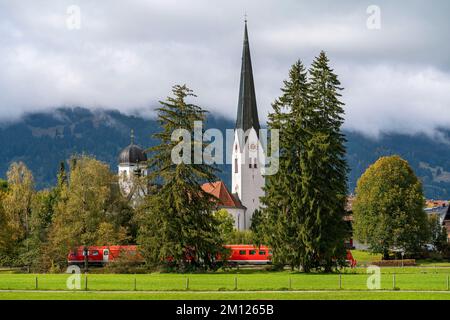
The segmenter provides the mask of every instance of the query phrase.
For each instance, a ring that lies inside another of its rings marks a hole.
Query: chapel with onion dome
[[[141,177],[147,176],[147,156],[143,148],[134,143],[134,133],[132,129],[131,134],[131,143],[121,151],[119,155],[118,162],[119,162],[118,167],[119,183],[121,191],[124,195],[132,198],[136,195],[142,196],[148,192],[145,184],[139,187],[142,184],[136,183],[139,179]]]
[[[246,230],[250,229],[253,213],[261,208],[260,198],[264,195],[265,178],[262,173],[261,167],[265,162],[265,156],[264,149],[259,138],[259,132],[260,128],[253,75],[247,26],[247,21],[245,21],[238,104],[232,156],[231,193],[223,181],[209,182],[200,186],[204,191],[214,196],[217,200],[217,210],[224,209],[232,216],[236,230]],[[139,178],[147,176],[147,157],[144,150],[134,143],[134,135],[132,131],[130,145],[123,149],[120,154],[118,167],[119,183],[122,193],[135,204],[149,193],[148,180]]]

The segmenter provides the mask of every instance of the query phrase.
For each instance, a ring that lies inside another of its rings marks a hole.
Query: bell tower
[[[261,169],[265,162],[264,151],[260,142],[259,137],[260,124],[259,123],[254,83],[251,60],[247,26],[247,21],[245,20],[244,36],[242,58],[237,116],[234,135],[234,141],[232,155],[232,192],[238,196],[242,204],[246,207],[245,216],[243,220],[243,226],[239,226],[239,229],[249,229],[251,224],[251,219],[255,210],[260,208],[260,199],[264,194],[263,188],[265,181]]]
[[[120,152],[118,168],[119,184],[121,192],[126,196],[130,198],[144,195],[146,192],[146,185],[140,185],[140,177],[143,177],[147,175],[147,158],[146,154],[142,148],[134,143],[134,131],[131,129],[130,140],[130,144]]]

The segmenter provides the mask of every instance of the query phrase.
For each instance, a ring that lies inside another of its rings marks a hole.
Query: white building
[[[147,156],[142,148],[134,143],[134,135],[132,130],[131,135],[131,143],[120,152],[118,169],[119,183],[120,189],[123,195],[127,197],[131,200],[136,201],[141,197],[147,193],[147,183],[146,179],[140,179],[147,176]]]
[[[226,209],[234,219],[236,230],[248,230],[251,225],[251,221],[254,211],[261,207],[260,199],[264,194],[263,187],[265,183],[265,179],[261,172],[262,167],[265,162],[264,151],[259,139],[260,126],[259,121],[248,37],[247,22],[245,22],[243,47],[237,115],[232,154],[232,180],[231,184],[232,192],[230,192],[222,181],[203,184],[202,189],[219,199],[218,209]],[[119,176],[119,182],[122,193],[130,199],[136,201],[148,192],[146,183],[137,183],[143,179],[138,179],[147,175],[147,158],[143,149],[134,144],[134,137],[132,132],[131,139],[131,144],[120,153],[118,170]]]
[[[234,221],[234,227],[238,230],[244,230],[246,208],[242,204],[239,200],[236,195],[231,194],[225,184],[221,181],[211,183],[206,183],[202,185],[202,189],[206,192],[214,196],[217,200],[217,210],[223,209],[227,210],[232,217]]]
[[[247,29],[247,22],[245,22],[244,38],[241,69],[238,105],[233,148],[232,155],[232,193],[235,194],[242,204],[246,209],[242,218],[242,224],[239,224],[239,229],[249,229],[254,211],[261,207],[260,199],[264,194],[263,187],[265,184],[265,179],[261,172],[262,167],[265,162],[264,155],[264,151],[259,139],[260,124],[259,123],[255,91]]]

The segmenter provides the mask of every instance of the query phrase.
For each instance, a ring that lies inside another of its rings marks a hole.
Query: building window
[[[249,168],[252,168],[252,164],[250,162],[249,164]]]
[[[238,162],[237,157],[234,162],[234,164],[235,168],[234,173],[238,173]]]
[[[254,168],[258,168],[257,167],[256,161],[253,166]]]

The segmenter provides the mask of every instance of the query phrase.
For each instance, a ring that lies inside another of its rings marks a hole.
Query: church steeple
[[[258,116],[256,98],[254,83],[251,60],[247,26],[247,20],[245,20],[245,24],[242,59],[240,79],[240,84],[238,105],[236,125],[236,129],[242,129],[244,132],[253,127],[258,135],[260,127]]]
[[[241,220],[238,216],[238,229],[243,230],[248,229],[251,225],[251,221],[253,214],[256,210],[261,208],[260,198],[264,195],[265,178],[262,174],[262,169],[265,163],[265,159],[264,150],[259,140],[259,135],[260,126],[258,116],[256,99],[248,36],[247,21],[245,21],[244,37],[241,68],[238,106],[233,148],[232,155],[232,191],[245,208]],[[242,130],[249,133],[243,136],[241,131]]]

